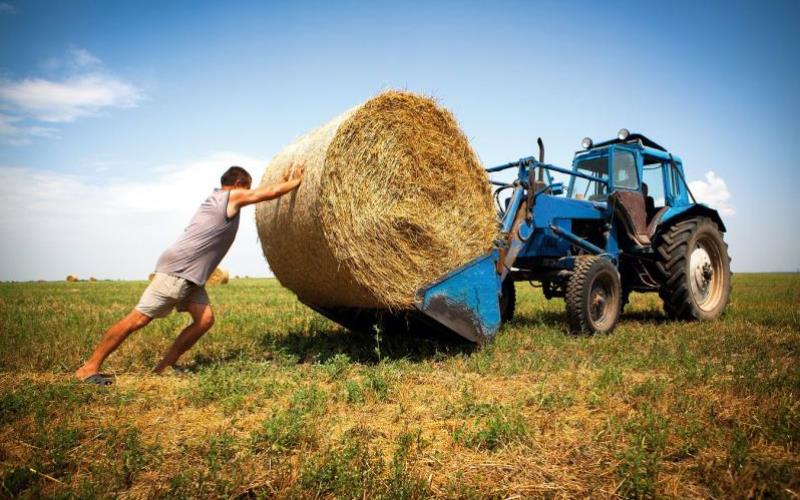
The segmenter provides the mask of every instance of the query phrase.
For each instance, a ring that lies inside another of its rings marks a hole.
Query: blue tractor
[[[511,184],[493,181],[501,228],[500,236],[492,250],[418,290],[415,312],[411,313],[352,309],[316,309],[330,318],[355,330],[393,322],[405,325],[425,324],[445,329],[477,343],[488,342],[513,315],[516,301],[514,281],[526,281],[540,285],[546,298],[564,297],[570,331],[593,334],[612,331],[631,292],[658,292],[669,318],[689,320],[711,320],[721,315],[727,306],[731,285],[730,260],[722,234],[727,230],[717,211],[696,202],[685,179],[681,160],[647,137],[621,129],[616,138],[596,144],[586,137],[569,170],[545,163],[543,142],[539,139],[539,155],[487,169],[490,174],[516,168],[517,176]],[[558,182],[554,174],[566,179]]]

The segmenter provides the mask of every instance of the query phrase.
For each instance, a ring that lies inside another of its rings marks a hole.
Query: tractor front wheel
[[[657,248],[658,254],[657,267],[661,275],[662,284],[659,293],[663,301],[665,311],[670,318],[690,320],[709,320],[720,316],[727,306],[731,285],[730,258],[722,234],[715,223],[710,218],[700,217],[680,222],[672,226],[658,238]]]
[[[622,294],[619,272],[612,262],[606,258],[593,256],[578,256],[576,260],[573,272],[567,283],[565,299],[567,316],[571,331],[575,333],[604,333],[612,331],[616,325],[620,315]]]

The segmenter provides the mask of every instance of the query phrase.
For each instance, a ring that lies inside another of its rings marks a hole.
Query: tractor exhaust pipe
[[[541,137],[537,137],[537,143],[539,150],[539,159],[538,180],[534,183],[535,173],[535,169],[531,168],[528,172],[527,204],[526,209],[526,220],[529,224],[532,219],[532,208],[534,192],[544,186],[544,169],[543,165],[544,159],[544,145]]]
[[[543,141],[541,137],[537,137],[537,143],[539,150],[539,163],[542,164],[544,163],[545,154],[545,150]],[[540,165],[538,176],[538,181],[544,183],[544,167]]]

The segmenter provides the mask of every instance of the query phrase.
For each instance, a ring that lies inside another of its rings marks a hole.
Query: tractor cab
[[[571,176],[567,194],[570,199],[606,203],[621,223],[633,250],[645,251],[652,246],[652,238],[661,219],[671,207],[684,207],[689,205],[681,161],[655,142],[640,134],[632,134],[623,128],[615,139],[596,144],[588,137],[582,140],[583,151],[576,153],[573,163],[573,172],[585,174],[585,177]]]

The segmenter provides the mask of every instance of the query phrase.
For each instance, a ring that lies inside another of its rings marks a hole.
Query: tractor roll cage
[[[493,181],[491,183],[500,187],[494,191],[496,202],[499,193],[508,188],[515,188],[505,210],[497,204],[501,214],[501,220],[502,232],[506,233],[512,230],[516,217],[507,215],[517,213],[525,198],[528,202],[528,219],[530,219],[530,211],[539,195],[555,189],[564,188],[562,183],[553,181],[550,171],[562,173],[570,176],[583,178],[609,186],[609,180],[542,162],[533,157],[528,157],[515,161],[486,169],[487,173],[492,173],[514,168],[518,168],[520,172],[516,181],[510,184]],[[552,230],[555,234],[596,254],[603,251],[592,244],[591,248],[587,248],[582,239],[566,231]],[[533,181],[533,174],[536,168],[547,171],[547,183],[540,183]],[[524,174],[524,167],[528,167],[527,175]],[[582,240],[578,244],[574,240]],[[527,190],[527,195],[523,193]]]
[[[562,168],[551,164],[541,163],[533,157],[527,157],[516,161],[485,169],[486,173],[494,173],[513,168],[528,167],[533,169],[540,168],[549,171],[554,171],[568,175],[582,178],[608,185],[608,180],[569,169]],[[491,181],[492,184],[500,186],[507,186],[511,184]]]
[[[490,180],[490,183],[498,187],[494,193],[496,202],[503,216],[507,210],[502,209],[499,204],[499,194],[506,189],[514,187],[516,185],[521,185],[528,190],[529,194],[528,200],[530,204],[541,194],[561,184],[562,183],[554,183],[550,171],[562,173],[569,176],[582,178],[609,186],[609,180],[577,171],[560,167],[550,164],[543,163],[532,157],[527,157],[516,161],[485,169],[487,173],[494,173],[513,168],[519,168],[521,171],[524,167],[529,167],[528,175],[524,176],[520,170],[517,180],[512,183],[507,183]],[[537,167],[540,171],[547,170],[547,183],[542,187],[534,185],[532,186],[533,173]],[[518,206],[512,206],[512,212],[516,212]],[[541,188],[534,193],[530,192],[537,187]],[[519,200],[512,200],[512,204]]]

